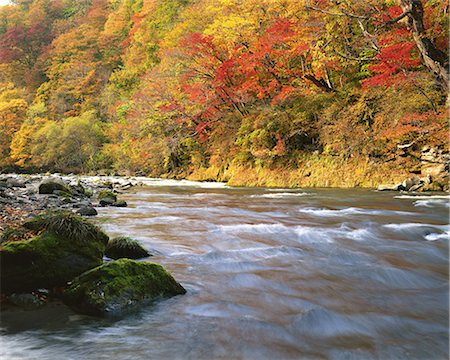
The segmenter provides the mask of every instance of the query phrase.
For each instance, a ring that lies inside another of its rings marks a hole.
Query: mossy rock
[[[117,200],[117,195],[111,191],[107,190],[106,190],[99,192],[98,197],[99,201],[105,201],[112,200],[112,203],[115,203]]]
[[[112,206],[117,207],[127,207],[128,205],[126,201],[122,200],[120,200],[116,201],[116,202],[112,204]]]
[[[28,240],[8,242],[0,246],[0,277],[2,293],[27,292],[40,288],[51,288],[65,285],[70,280],[88,270],[101,265],[108,238],[100,229],[80,217],[70,213],[57,213],[44,215],[24,224],[25,228],[35,230],[39,235]]]
[[[122,236],[110,240],[106,246],[105,255],[112,259],[126,258],[133,259],[139,259],[151,256],[151,254],[140,245],[139,242],[131,238]]]
[[[185,289],[159,264],[139,262],[127,259],[122,259],[99,266],[84,273],[72,281],[70,285],[63,293],[63,301],[75,310],[84,314],[101,316],[120,315],[127,311],[161,298],[165,298],[187,293]]]
[[[63,180],[58,178],[47,178],[42,181],[39,185],[39,191],[38,189],[39,194],[52,194],[56,191],[59,191],[64,193],[71,194],[71,191]]]

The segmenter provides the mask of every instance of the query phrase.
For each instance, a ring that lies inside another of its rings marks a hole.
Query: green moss
[[[0,246],[1,269],[0,279],[2,286],[2,292],[22,292],[31,291],[38,288],[48,288],[65,285],[71,279],[89,269],[101,265],[104,252],[108,237],[98,228],[74,215],[59,215],[41,216],[32,221],[27,223],[28,227],[41,232],[38,236],[28,240],[9,242]]]
[[[185,289],[159,264],[138,262],[127,259],[122,259],[102,265],[83,274],[73,280],[70,286],[64,293],[64,299],[71,306],[83,313],[97,315],[116,314],[136,305],[157,299],[186,293]]]
[[[98,198],[99,200],[112,199],[115,203],[117,200],[117,195],[111,191],[107,190],[106,190],[99,192]]]

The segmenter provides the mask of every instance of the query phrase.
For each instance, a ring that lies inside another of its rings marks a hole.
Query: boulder
[[[6,183],[7,187],[12,188],[26,188],[26,186],[25,182],[22,181],[14,178],[8,178],[6,181]]]
[[[38,235],[28,240],[7,242],[0,246],[0,277],[2,293],[27,292],[40,288],[51,288],[65,285],[70,280],[86,271],[102,264],[103,257],[108,238],[100,229],[73,213],[54,213],[40,216],[24,224],[25,228],[35,231]]]
[[[146,250],[135,240],[128,237],[121,236],[110,240],[106,246],[105,255],[112,259],[126,258],[133,259],[139,259],[151,256],[151,254]]]
[[[117,196],[114,192],[106,190],[103,190],[105,191],[101,191],[98,195],[98,198],[99,200],[106,199],[108,198],[113,200],[114,202],[117,201]]]
[[[397,191],[404,190],[404,188],[402,184],[390,185],[392,184],[383,184],[378,186],[377,191]]]
[[[53,194],[56,190],[59,191],[70,194],[70,190],[62,179],[56,178],[49,178],[42,180],[42,181],[39,185],[39,194]]]
[[[413,192],[418,191],[422,189],[424,187],[425,183],[420,183],[415,185],[414,185],[409,188],[408,191]]]
[[[436,178],[440,176],[441,174],[446,173],[446,164],[435,164],[433,165],[428,165],[423,167],[422,170],[422,174],[426,176],[431,176],[432,178]]]
[[[104,190],[106,191],[101,191],[98,196],[100,206],[112,206],[117,200],[117,195],[111,191]]]
[[[84,314],[101,316],[114,315],[119,315],[124,312],[158,299],[187,293],[185,289],[159,264],[138,262],[127,259],[122,259],[99,266],[84,273],[72,281],[70,285],[63,293],[63,301],[74,310]]]
[[[80,207],[77,212],[79,214],[82,216],[95,216],[99,214],[93,206],[88,206],[84,205]]]
[[[116,202],[112,204],[112,206],[117,207],[126,207],[128,206],[126,202],[127,201],[121,200],[120,200],[116,201]]]
[[[40,307],[45,304],[45,301],[41,298],[38,295],[29,293],[24,293],[26,294],[11,294],[11,296],[9,296],[8,301],[12,304],[27,310],[33,310]]]
[[[412,191],[411,188],[416,186],[420,184],[420,180],[419,178],[415,176],[415,177],[408,178],[402,182],[402,184],[403,190],[408,191]]]

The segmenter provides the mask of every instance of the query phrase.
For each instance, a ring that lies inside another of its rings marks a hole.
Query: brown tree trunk
[[[421,55],[424,64],[430,71],[434,73],[439,83],[446,92],[449,88],[449,77],[448,68],[449,64],[447,55],[439,49],[433,43],[426,35],[423,19],[424,11],[421,0],[399,0],[399,4],[405,14],[408,13],[408,22],[412,32],[415,43]]]
[[[329,85],[332,85],[323,79],[324,78],[318,79],[310,74],[306,74],[308,75],[304,75],[304,78],[310,81],[315,85],[321,89],[327,92],[335,92],[335,89],[331,86]]]

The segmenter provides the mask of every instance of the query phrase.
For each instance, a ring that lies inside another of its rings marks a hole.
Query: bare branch
[[[388,26],[396,23],[404,18],[410,14],[411,14],[411,11],[406,11],[397,17],[390,20],[385,23],[385,26]]]

